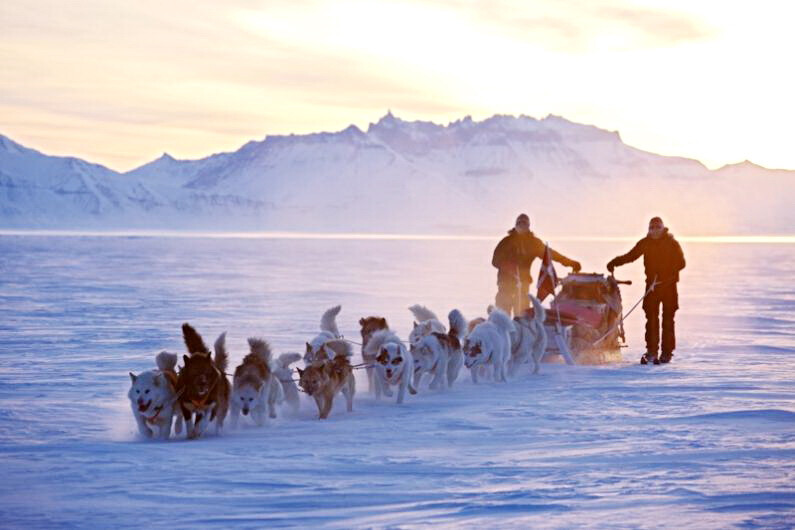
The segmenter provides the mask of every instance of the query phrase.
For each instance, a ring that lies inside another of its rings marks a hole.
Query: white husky
[[[397,404],[402,404],[407,388],[411,394],[416,394],[416,390],[413,386],[412,381],[413,368],[414,364],[412,356],[395,333],[389,330],[381,330],[374,333],[368,342],[366,349],[374,354],[376,361],[376,374],[380,381],[382,389],[387,396],[392,396],[390,386],[395,384],[398,388]]]
[[[443,333],[447,332],[445,327],[432,311],[421,305],[414,305],[408,308],[414,316],[415,320],[414,325],[409,337],[409,344],[413,346],[417,345],[422,338],[434,332]]]
[[[510,357],[511,335],[514,331],[514,325],[510,317],[500,309],[494,309],[489,315],[487,320],[477,325],[464,341],[463,349],[465,358],[465,365],[470,369],[473,382],[478,383],[478,366],[492,366],[494,380],[506,382],[506,364]]]
[[[130,372],[130,376],[132,384],[128,394],[134,417],[141,435],[152,439],[155,435],[153,429],[157,430],[156,437],[160,439],[169,439],[174,415],[178,415],[175,430],[177,434],[181,433],[183,422],[176,406],[177,394],[175,390],[176,382],[175,368],[177,363],[177,355],[163,351],[156,356],[157,369],[146,371],[136,375]]]
[[[230,405],[232,426],[237,427],[241,411],[245,416],[250,414],[256,424],[261,427],[265,423],[266,412],[270,418],[276,418],[276,406],[284,401],[284,394],[281,383],[271,369],[271,351],[267,342],[257,338],[249,338],[250,353],[243,360],[242,364],[237,367],[234,374]]]
[[[518,371],[519,367],[529,361],[533,363],[533,374],[537,374],[540,369],[540,363],[546,351],[548,339],[544,324],[546,317],[546,312],[538,299],[532,295],[529,295],[533,306],[533,316],[531,317],[526,313],[514,318],[515,333],[511,336],[511,358],[509,362],[509,372],[513,375]]]
[[[337,305],[329,309],[322,315],[320,323],[320,332],[311,341],[306,343],[306,350],[304,356],[305,365],[309,366],[317,361],[331,360],[327,358],[318,358],[319,353],[325,348],[334,352],[334,356],[342,354],[350,358],[352,355],[352,350],[350,344],[342,338],[336,323],[336,317],[341,310],[341,306]]]
[[[277,360],[272,367],[272,371],[281,383],[286,402],[294,413],[299,409],[299,394],[298,388],[293,378],[293,372],[289,365],[301,359],[302,356],[298,353],[283,353]]]
[[[423,375],[428,372],[434,376],[428,388],[434,389],[450,387],[456,379],[463,363],[463,355],[460,342],[467,332],[467,323],[460,311],[454,308],[448,315],[450,329],[448,333],[433,332],[419,339],[416,345],[410,346],[414,362],[414,388],[418,389]]]

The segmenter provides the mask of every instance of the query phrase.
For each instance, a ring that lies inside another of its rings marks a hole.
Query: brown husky
[[[202,338],[189,324],[185,323],[182,327],[185,344],[191,355],[184,355],[184,365],[178,374],[177,389],[179,396],[179,404],[186,423],[188,438],[197,438],[203,433],[209,422],[215,420],[216,434],[220,434],[229,406],[230,386],[225,374],[228,358],[225,346],[225,333],[221,334],[215,342],[215,360],[211,359],[211,355]]]
[[[362,357],[367,366],[366,369],[369,390],[374,393],[378,399],[385,389],[388,396],[392,394],[390,390],[381,388],[380,380],[375,376],[375,367],[376,353],[371,352],[367,349],[367,345],[373,334],[381,330],[389,329],[386,319],[381,317],[371,316],[364,318],[360,318],[359,323],[361,327],[362,347]]]
[[[313,397],[317,405],[319,413],[319,419],[326,419],[331,411],[334,396],[341,391],[346,399],[348,412],[353,411],[353,398],[355,391],[355,381],[351,365],[346,355],[339,355],[332,360],[321,363],[315,363],[304,370],[298,369],[299,377],[299,384],[307,394]]]

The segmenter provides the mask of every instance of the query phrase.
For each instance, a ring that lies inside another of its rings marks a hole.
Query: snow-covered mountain
[[[529,212],[535,226],[548,235],[621,235],[641,232],[649,216],[661,214],[677,231],[690,234],[791,234],[795,225],[795,171],[769,170],[747,162],[711,171],[695,160],[657,155],[624,144],[617,133],[551,116],[542,119],[497,115],[477,123],[468,117],[445,126],[423,121],[406,122],[389,113],[363,131],[353,125],[339,132],[265,137],[262,141],[250,141],[235,152],[217,154],[198,160],[177,160],[167,154],[125,174],[74,158],[47,156],[0,135],[0,228],[248,230],[403,233],[493,233],[510,226],[518,211]]]

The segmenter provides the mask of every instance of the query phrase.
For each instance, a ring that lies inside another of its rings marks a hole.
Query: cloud
[[[440,0],[431,3],[457,13],[464,13],[479,24],[489,27],[491,31],[508,35],[517,40],[550,50],[572,53],[586,53],[590,50],[606,48],[618,50],[663,47],[707,39],[715,35],[715,30],[703,21],[689,14],[670,10],[641,7],[629,2],[619,0],[596,2],[580,0],[537,0],[533,1],[497,0],[486,2],[471,2],[463,0]]]

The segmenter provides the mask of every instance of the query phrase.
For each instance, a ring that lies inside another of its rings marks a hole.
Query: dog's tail
[[[327,331],[333,334],[337,338],[341,337],[341,336],[336,323],[336,316],[341,312],[341,305],[337,305],[329,309],[322,315],[320,325],[321,331]]]
[[[327,354],[330,352],[329,359],[333,359],[339,356],[343,356],[349,358],[352,356],[352,348],[349,342],[342,339],[334,339],[326,341],[322,346],[327,350]]]
[[[291,364],[301,359],[302,355],[298,353],[285,353],[280,355],[277,361],[279,367],[283,369],[288,369]]]
[[[498,308],[495,308],[489,315],[488,320],[494,324],[502,331],[509,334],[513,332],[515,328],[512,320],[505,312]]]
[[[272,354],[269,343],[265,340],[261,338],[251,337],[248,341],[251,353],[258,357],[267,364],[271,362]]]
[[[459,309],[452,309],[448,315],[449,325],[449,330],[448,335],[461,340],[467,335],[468,323]]]
[[[393,331],[386,329],[377,331],[373,334],[364,349],[364,354],[372,358],[375,358],[384,344],[388,342],[395,342],[400,343],[400,340]]]
[[[176,367],[178,359],[177,354],[161,351],[156,357],[156,365],[158,369],[162,372],[175,372]]]
[[[408,308],[412,313],[417,322],[421,322],[432,319],[437,320],[438,319],[435,313],[424,306],[416,304]]]
[[[183,323],[182,328],[184,341],[187,349],[191,354],[198,353],[209,354],[209,351],[202,338],[191,325],[187,323]]]
[[[226,332],[223,332],[216,340],[214,344],[215,353],[214,364],[222,373],[226,372],[228,365],[228,354],[225,343]]]
[[[533,306],[534,316],[534,321],[541,325],[543,325],[546,319],[546,311],[539,300],[531,294],[529,296]]]

